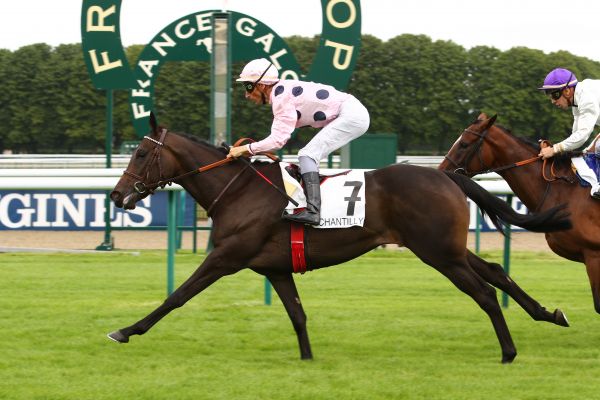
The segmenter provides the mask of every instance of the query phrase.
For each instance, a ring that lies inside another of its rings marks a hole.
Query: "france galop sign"
[[[121,0],[83,0],[81,23],[83,53],[90,76],[95,87],[99,89],[130,89],[130,110],[136,131],[142,135],[146,133],[148,124],[147,119],[153,107],[154,87],[160,68],[167,61],[210,61],[212,31],[211,16],[216,10],[200,11],[180,18],[159,31],[141,53],[133,70],[129,66],[120,37],[120,16]],[[361,25],[360,0],[321,0],[323,27],[315,57],[307,73],[303,73],[297,60],[284,40],[265,24],[248,15],[231,11],[232,41],[231,45],[232,63],[263,57],[271,60],[278,69],[282,79],[300,79],[325,83],[344,89],[349,81],[357,59],[360,47],[360,29]]]

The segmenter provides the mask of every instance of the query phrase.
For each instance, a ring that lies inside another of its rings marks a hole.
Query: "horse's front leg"
[[[130,335],[141,335],[145,333],[160,320],[173,310],[182,306],[193,297],[222,277],[239,271],[241,267],[224,262],[224,258],[220,256],[225,253],[215,248],[194,273],[180,286],[156,309],[144,318],[132,325],[109,334],[108,337],[113,340],[122,343],[128,343]]]
[[[292,323],[297,336],[300,350],[301,359],[312,359],[313,357],[307,331],[306,324],[307,318],[303,309],[297,289],[291,273],[278,273],[276,274],[268,274],[266,275],[280,298],[285,308]]]
[[[600,253],[596,252],[591,252],[586,254],[585,255],[585,261],[586,269],[590,283],[593,299],[594,307],[597,313],[600,313]]]

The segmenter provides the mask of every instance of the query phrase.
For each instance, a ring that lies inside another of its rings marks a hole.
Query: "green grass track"
[[[166,253],[157,251],[134,254],[0,254],[0,399],[94,399],[287,399],[532,399],[600,399],[600,316],[594,312],[585,267],[548,253],[513,253],[511,268],[513,279],[547,309],[561,308],[570,319],[570,329],[532,320],[512,299],[505,315],[519,354],[513,364],[502,366],[500,349],[488,317],[476,304],[436,271],[420,262],[409,252],[379,250],[343,265],[295,276],[308,319],[308,328],[315,359],[301,362],[295,333],[275,293],[272,306],[263,305],[263,278],[248,270],[226,277],[162,320],[144,336],[133,336],[129,344],[117,344],[107,339],[106,334],[143,318],[164,300],[166,289]],[[176,281],[179,285],[199,264],[204,256],[183,252],[176,255]],[[501,261],[501,252],[483,254],[487,260]]]

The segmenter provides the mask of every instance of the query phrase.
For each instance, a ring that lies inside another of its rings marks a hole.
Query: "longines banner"
[[[0,230],[103,230],[105,226],[104,217],[104,207],[105,195],[104,191],[93,191],[87,192],[62,190],[60,191],[0,191]],[[167,226],[167,218],[168,192],[160,191],[139,202],[134,210],[125,211],[111,207],[111,227],[144,227]],[[183,225],[192,226],[194,201],[191,197],[187,196]]]
[[[82,192],[78,191],[22,191],[17,193],[8,191],[0,191],[0,230],[104,230],[104,203],[105,195],[103,191]],[[138,203],[136,209],[127,211],[111,208],[111,227],[144,227],[167,226],[167,192],[160,191]],[[183,224],[188,226],[192,226],[194,201],[191,197],[187,196]],[[475,230],[475,226],[477,206],[468,198],[471,216],[469,230]],[[514,197],[512,207],[519,213],[527,214],[527,209],[518,198]],[[482,219],[482,231],[496,231],[487,217]],[[514,231],[522,228],[513,227]]]

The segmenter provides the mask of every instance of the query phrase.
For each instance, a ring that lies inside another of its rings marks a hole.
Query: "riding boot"
[[[307,204],[306,209],[297,214],[285,214],[283,217],[288,220],[310,225],[320,225],[320,208],[321,204],[319,175],[318,172],[309,172],[302,174],[302,178],[307,199]]]

